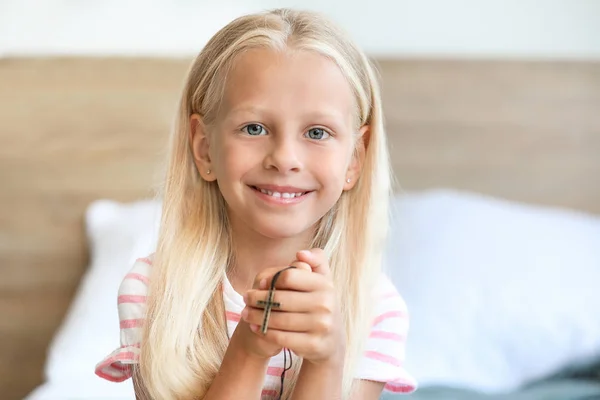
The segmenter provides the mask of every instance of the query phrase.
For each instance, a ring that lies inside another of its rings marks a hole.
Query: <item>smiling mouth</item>
[[[273,191],[265,189],[260,188],[256,186],[249,186],[253,189],[271,197],[287,199],[297,198],[305,195],[309,193],[311,192],[309,191],[295,192],[283,192]]]

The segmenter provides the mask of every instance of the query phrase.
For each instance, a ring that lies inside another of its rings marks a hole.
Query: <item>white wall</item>
[[[71,54],[162,55],[185,56],[195,54],[214,32],[233,18],[244,13],[275,7],[291,6],[322,11],[339,23],[372,55],[561,58],[600,59],[600,0],[322,0],[209,0],[145,0],[107,0],[103,1],[47,0],[0,0],[0,55],[55,54]]]

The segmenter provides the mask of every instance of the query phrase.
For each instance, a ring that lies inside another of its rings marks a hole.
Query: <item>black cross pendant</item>
[[[296,267],[290,266],[277,272],[273,277],[269,291],[267,301],[258,300],[257,304],[264,307],[263,322],[261,328],[261,332],[264,336],[266,334],[268,327],[268,322],[270,317],[271,311],[273,307],[280,308],[282,304],[273,301],[275,292],[275,284],[278,278],[282,272],[288,269]]]
[[[264,312],[263,321],[261,329],[262,335],[266,334],[271,311],[273,307],[279,308],[281,303],[273,301],[274,295],[274,290],[269,290],[268,298],[267,301],[258,300],[258,305],[264,306]]]

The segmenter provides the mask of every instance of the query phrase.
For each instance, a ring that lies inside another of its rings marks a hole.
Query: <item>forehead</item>
[[[226,111],[231,111],[241,107],[255,107],[285,114],[311,114],[318,112],[335,115],[345,119],[354,117],[355,101],[351,87],[337,65],[329,59],[315,52],[300,50],[277,51],[265,48],[258,48],[249,50],[237,56],[227,77],[223,105]]]

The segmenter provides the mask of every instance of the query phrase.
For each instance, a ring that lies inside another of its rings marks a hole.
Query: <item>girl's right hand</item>
[[[269,359],[281,352],[282,348],[268,341],[252,332],[248,323],[241,319],[234,334],[238,338],[240,347],[245,351],[245,353],[253,357],[263,359]]]
[[[247,307],[242,310],[242,315],[234,334],[239,334],[239,338],[242,346],[248,354],[261,358],[270,358],[278,354],[282,351],[282,347],[277,345],[263,337],[251,331],[250,326],[245,320],[245,312],[247,312]],[[255,278],[253,285],[253,289],[265,289],[261,285],[266,285],[266,277],[272,276],[285,267],[276,267],[272,268],[268,268],[262,271]],[[311,270],[310,266],[304,262],[294,261],[289,265],[302,269]],[[285,274],[286,272],[281,273]]]
[[[261,358],[270,358],[278,354],[282,351],[282,347],[276,345],[251,331],[250,326],[245,320],[245,313],[248,311],[246,306],[242,311],[240,320],[236,328],[235,334],[239,334],[239,338],[241,346],[248,354]],[[282,268],[269,268],[264,270],[256,276],[253,285],[253,289],[259,289],[262,280],[264,276],[272,275],[279,271]]]

